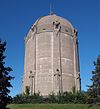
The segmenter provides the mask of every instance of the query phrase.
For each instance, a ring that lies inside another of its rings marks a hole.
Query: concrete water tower
[[[25,87],[28,86],[29,86],[31,94],[36,93],[39,91],[44,96],[49,94],[52,92],[57,93],[59,92],[72,91],[72,89],[75,85],[77,91],[81,90],[80,89],[80,75],[79,66],[78,49],[77,32],[73,27],[70,22],[65,19],[54,14],[50,14],[52,15],[45,16],[38,19],[32,26],[28,33],[26,38],[25,39],[25,55],[24,68],[23,87],[23,92],[25,92]]]

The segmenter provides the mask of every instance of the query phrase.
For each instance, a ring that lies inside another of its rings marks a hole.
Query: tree
[[[92,72],[92,79],[91,77],[92,84],[93,85],[89,86],[88,93],[88,97],[90,102],[94,103],[97,102],[98,97],[100,100],[100,54],[97,58],[97,59],[94,63],[95,68]]]
[[[25,95],[28,96],[30,95],[30,87],[28,86],[26,86]]]
[[[5,60],[6,56],[4,56],[4,53],[6,49],[6,42],[1,42],[1,39],[0,41],[0,109],[6,109],[6,106],[9,102],[10,104],[11,98],[12,97],[8,95],[10,92],[9,87],[13,87],[12,86],[10,82],[10,80],[14,78],[15,77],[13,77],[8,74],[12,71],[11,67],[5,67],[5,65],[4,58]]]

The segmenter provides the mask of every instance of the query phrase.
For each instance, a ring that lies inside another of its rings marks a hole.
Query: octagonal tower
[[[26,38],[25,39],[25,53],[24,68],[23,87],[23,92],[25,92],[25,89],[27,85],[30,89],[30,94],[37,93],[38,91],[44,96],[49,94],[52,92],[57,93],[59,92],[72,91],[72,89],[75,85],[77,91],[81,90],[80,89],[80,73],[79,69],[78,50],[77,31],[74,29],[70,22],[63,18],[55,15],[56,14],[52,14],[52,15],[45,16],[38,19],[32,26],[28,33]]]

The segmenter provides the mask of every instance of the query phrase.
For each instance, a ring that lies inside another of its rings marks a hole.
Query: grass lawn
[[[100,106],[96,106],[90,107],[88,105],[82,104],[12,104],[8,106],[10,109],[100,109]]]

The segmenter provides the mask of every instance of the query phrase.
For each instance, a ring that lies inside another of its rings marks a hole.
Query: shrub
[[[25,95],[20,94],[15,96],[13,99],[13,103],[21,104],[26,103],[86,103],[87,96],[86,93],[81,92],[83,93],[78,92],[76,93],[69,92],[65,92],[61,94],[62,93],[58,93],[56,96],[52,91],[51,95],[50,93],[49,96],[46,97],[40,96],[40,93],[35,93],[35,94],[31,96]]]

